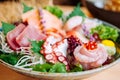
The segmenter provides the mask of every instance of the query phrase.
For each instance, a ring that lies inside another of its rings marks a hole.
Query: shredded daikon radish
[[[21,69],[27,70],[31,70],[31,68],[24,68],[30,66],[37,64],[44,64],[45,62],[42,57],[39,57],[39,60],[36,61],[36,57],[38,56],[34,56],[26,55],[22,57],[19,59],[19,60],[14,66]]]
[[[0,33],[0,45],[1,49],[0,50],[6,53],[12,53],[15,52],[11,49],[9,47],[5,40],[5,36],[1,31]]]
[[[16,53],[19,54],[19,53],[22,54],[32,55],[33,54],[31,50],[30,51],[30,47],[20,47],[19,49],[18,47]]]

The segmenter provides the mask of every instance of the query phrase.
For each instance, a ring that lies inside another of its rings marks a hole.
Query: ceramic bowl
[[[97,18],[108,22],[115,25],[120,28],[120,12],[116,12],[110,11],[103,9],[104,2],[103,1],[105,0],[85,0],[85,5],[93,16]],[[97,2],[98,1],[100,2]],[[98,5],[98,6],[97,7],[97,5]]]
[[[43,72],[29,71],[23,70],[15,67],[1,60],[0,59],[0,63],[13,70],[21,74],[35,78],[42,80],[78,80],[87,78],[92,76],[100,72],[109,68],[113,66],[119,62],[120,62],[120,59],[117,59],[117,60],[109,64],[102,67],[91,70],[86,71],[82,72],[78,72],[64,73],[47,73]]]
[[[15,67],[1,60],[0,59],[0,63],[15,71],[28,76],[40,79],[41,80],[75,80],[73,79],[77,80],[78,78],[78,80],[90,77],[98,73],[111,67],[112,66],[113,66],[119,62],[120,62],[120,58],[118,58],[118,59],[111,63],[98,68],[94,69],[81,72],[77,72],[63,73],[48,73],[44,72],[30,71],[23,70]],[[103,22],[103,24],[108,25],[112,27],[117,28],[120,32],[120,28],[119,30],[117,27],[105,22]]]

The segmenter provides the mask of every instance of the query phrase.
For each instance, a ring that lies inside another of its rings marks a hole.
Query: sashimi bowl
[[[33,8],[23,4],[23,8],[24,7],[22,16],[21,21],[13,23],[10,23],[2,22],[2,26],[0,30],[0,63],[15,71],[26,75],[29,76],[41,79],[50,80],[68,80],[81,79],[89,77],[97,73],[107,69],[116,64],[120,61],[120,29],[119,29],[115,26],[105,22],[97,19],[93,19],[89,18],[84,14],[80,8],[79,4],[75,7],[73,11],[68,15],[65,15],[63,11],[58,7],[54,6],[47,6],[43,9]]]

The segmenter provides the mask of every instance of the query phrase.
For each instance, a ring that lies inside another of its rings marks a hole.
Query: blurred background
[[[39,2],[43,3],[47,1],[49,1],[47,2],[51,1],[55,4],[60,5],[75,5],[82,0],[73,0],[75,1],[71,0],[0,0],[0,2],[7,1],[21,1],[26,2],[24,1],[32,3],[36,2],[40,1]]]
[[[52,4],[57,5],[63,5],[70,6],[74,6],[78,3],[82,1],[80,0],[73,0],[75,1],[71,0],[0,0],[0,22],[2,21],[11,23],[19,21],[21,17],[22,11],[22,5],[21,4],[22,2],[29,6],[38,7],[45,7],[47,5],[54,5]],[[0,24],[1,26],[1,23]]]
[[[0,0],[0,22],[3,21],[12,23],[11,22],[19,21],[21,17],[22,10],[22,6],[21,4],[22,2],[28,5],[28,6],[39,7],[45,7],[47,5],[53,5],[68,6],[73,6],[73,7],[77,5],[79,2],[83,8],[84,5],[84,10],[88,10],[92,15],[93,17],[98,18],[102,20],[106,21],[115,25],[119,27],[120,29],[120,0]]]
[[[82,1],[83,0],[53,0],[54,5],[55,4],[62,5],[78,5],[76,4]]]

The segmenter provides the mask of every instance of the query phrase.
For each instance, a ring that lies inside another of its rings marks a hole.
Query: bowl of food
[[[100,1],[92,0],[85,0],[85,4],[86,6],[93,16],[100,19],[108,22],[112,24],[118,26],[116,27],[120,27],[120,23],[119,20],[120,22],[119,16],[120,18],[120,5],[119,0],[98,0]]]
[[[89,77],[97,73],[107,69],[112,66],[118,63],[120,59],[120,50],[119,52],[120,43],[119,38],[120,40],[120,30],[116,27],[110,24],[100,20],[96,19],[91,19],[87,17],[86,16],[81,10],[79,5],[78,4],[70,14],[66,16],[59,7],[53,6],[46,6],[44,9],[40,8],[33,8],[23,4],[24,7],[22,16],[20,21],[11,24],[11,23],[2,22],[2,25],[0,33],[0,61],[1,63],[9,68],[25,75],[41,79],[52,80],[68,80],[81,79]]]

